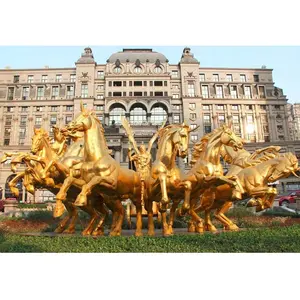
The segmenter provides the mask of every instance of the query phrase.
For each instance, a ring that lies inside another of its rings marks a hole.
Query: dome
[[[142,63],[150,62],[151,63],[155,63],[159,59],[160,63],[164,63],[169,60],[162,54],[158,52],[152,51],[152,49],[123,49],[123,51],[118,52],[111,55],[108,60],[110,63],[114,63],[118,60],[122,63],[128,62],[135,63],[137,59],[138,60]]]

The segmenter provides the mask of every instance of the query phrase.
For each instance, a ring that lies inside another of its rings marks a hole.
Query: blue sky
[[[273,69],[273,77],[275,85],[283,89],[288,98],[290,103],[300,102],[300,90],[298,87],[300,79],[299,73],[300,67],[300,46],[201,46],[183,45],[181,46],[141,46],[140,48],[151,48],[155,51],[161,52],[174,64],[178,63],[181,57],[182,51],[185,46],[189,46],[197,59],[200,61],[200,65],[204,67],[214,67],[259,68],[263,65]],[[85,46],[0,46],[0,69],[9,66],[12,68],[43,68],[46,64],[53,68],[62,67],[74,67],[74,63],[80,56]],[[92,48],[95,60],[100,64],[104,64],[109,57],[113,52],[121,51],[124,48],[139,48],[138,46],[99,46],[87,45]]]

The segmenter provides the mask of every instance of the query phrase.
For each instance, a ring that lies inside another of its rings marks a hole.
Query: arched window
[[[123,116],[125,116],[125,111],[126,113],[124,106],[120,104],[115,104],[111,109],[109,115],[109,125],[115,124],[117,125],[121,124],[122,115]]]
[[[167,109],[164,104],[158,103],[153,106],[151,110],[151,123],[155,125],[160,125],[164,122],[163,121],[167,119],[168,115]]]
[[[161,67],[155,67],[154,69],[154,73],[161,73],[162,71]]]
[[[114,73],[121,73],[121,67],[115,67],[114,69]]]
[[[130,123],[136,125],[141,124],[147,121],[147,114],[146,110],[144,106],[139,104],[137,104],[133,106],[130,111]]]
[[[135,67],[134,69],[134,73],[142,73],[142,68],[140,67]]]

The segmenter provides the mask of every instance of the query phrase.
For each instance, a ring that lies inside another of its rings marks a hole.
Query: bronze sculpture
[[[48,132],[43,129],[35,129],[32,141],[31,153],[5,153],[1,162],[11,158],[11,169],[16,175],[9,183],[10,190],[17,195],[16,184],[21,177],[27,191],[33,194],[36,188],[45,188],[56,194],[56,206],[54,210],[54,217],[61,217],[66,207],[68,214],[60,223],[55,232],[74,233],[79,207],[90,215],[90,221],[82,233],[83,235],[104,235],[104,221],[111,209],[113,216],[110,235],[120,235],[125,212],[121,201],[130,199],[136,208],[136,236],[142,236],[142,216],[144,207],[148,218],[148,235],[154,235],[153,207],[157,207],[161,215],[163,236],[173,234],[173,224],[176,216],[190,215],[192,219],[189,225],[189,231],[203,232],[204,230],[217,231],[210,218],[211,211],[215,211],[215,216],[227,230],[237,230],[238,228],[225,214],[234,202],[250,197],[249,206],[256,206],[257,211],[271,207],[277,191],[267,184],[296,173],[299,169],[297,159],[293,153],[279,153],[280,147],[273,146],[258,150],[253,155],[244,149],[244,141],[235,135],[230,125],[224,125],[203,137],[194,146],[191,170],[184,174],[176,164],[176,157],[187,157],[189,146],[189,134],[192,130],[185,124],[162,125],[150,140],[147,148],[142,144],[139,148],[134,138],[134,133],[127,120],[123,118],[122,123],[135,154],[131,153],[131,147],[129,147],[129,159],[135,163],[136,171],[124,168],[112,157],[104,135],[104,128],[93,112],[85,109],[81,103],[81,113],[64,128],[53,127],[54,139],[50,140]],[[152,162],[151,153],[152,146],[158,138],[156,159]],[[221,157],[230,165],[229,172],[224,174]],[[17,164],[25,164],[25,170],[17,174]],[[204,221],[198,216],[198,211],[205,211]],[[68,137],[74,142],[68,146],[66,142]],[[170,208],[169,221],[166,212]]]

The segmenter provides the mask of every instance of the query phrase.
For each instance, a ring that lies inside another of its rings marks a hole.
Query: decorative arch
[[[120,103],[115,103],[110,106],[109,115],[109,125],[121,125],[122,121],[122,116],[123,118],[126,114],[126,107]]]
[[[154,125],[161,125],[163,122],[164,121],[168,119],[168,108],[164,103],[158,102],[151,106],[151,123]]]
[[[108,102],[105,106],[105,113],[109,113],[112,108],[110,108],[116,104],[121,104],[124,108],[126,111],[127,113],[128,111],[128,107],[127,103],[123,100],[119,99],[121,100],[118,99],[117,101],[115,100],[110,100],[109,103]]]
[[[137,104],[140,104],[144,106],[147,112],[149,112],[150,109],[147,101],[145,100],[140,99],[138,100],[134,100],[130,101],[130,103],[128,105],[128,112],[130,112],[131,108]]]
[[[130,106],[130,123],[134,125],[140,125],[147,122],[147,109],[145,105],[137,102]]]
[[[163,100],[152,100],[149,105],[149,109],[150,107],[149,111],[149,113],[151,109],[152,111],[153,106],[157,104],[157,103],[161,103],[161,104],[165,105],[168,113],[171,113],[172,111],[170,104],[168,101],[161,99]]]

